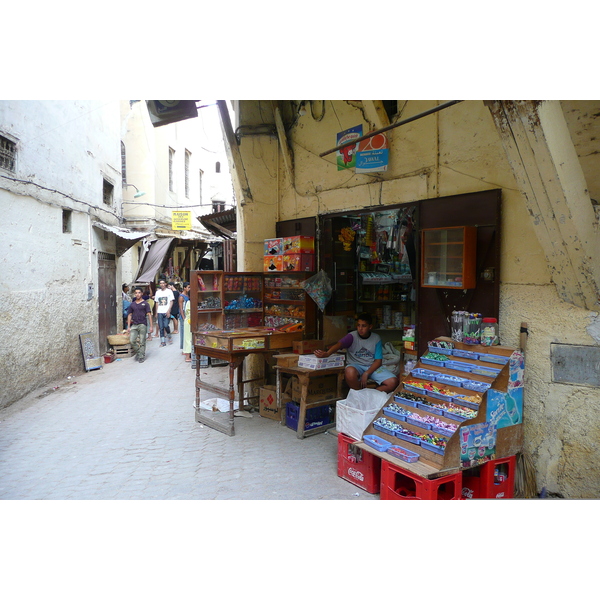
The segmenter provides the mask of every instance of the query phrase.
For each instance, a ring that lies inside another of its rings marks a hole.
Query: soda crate
[[[305,425],[304,430],[307,431],[314,428],[329,424],[331,421],[330,409],[329,405],[325,405],[317,407],[307,408],[306,412]],[[300,405],[296,402],[292,401],[286,404],[286,426],[294,431],[298,431],[298,425],[300,409]]]
[[[133,353],[131,344],[125,344],[123,345],[113,346],[113,352],[116,358],[121,358],[132,357]]]
[[[384,500],[461,500],[462,488],[462,472],[430,480],[422,477],[387,461],[382,460],[380,498]]]
[[[355,446],[352,438],[341,433],[338,433],[338,469],[337,473],[339,477],[353,484],[367,492],[373,494],[379,493],[380,489],[381,459],[378,457]]]
[[[482,498],[490,498],[497,499],[514,497],[514,482],[516,466],[516,457],[515,455],[494,460],[484,463],[481,467],[481,488]]]

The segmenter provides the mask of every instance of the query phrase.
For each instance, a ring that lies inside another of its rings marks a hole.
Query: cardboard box
[[[311,272],[315,270],[315,258],[314,254],[285,254],[283,257],[283,271],[292,271],[296,272],[300,271],[305,272]]]
[[[312,354],[316,350],[324,350],[325,348],[324,342],[321,340],[304,340],[293,342],[292,348],[294,353],[299,354]]]
[[[290,236],[283,238],[283,254],[314,254],[315,251],[314,246],[314,237],[308,236]]]
[[[276,386],[272,385],[267,385],[260,388],[259,397],[259,412],[260,416],[280,421],[282,416],[282,412],[285,413],[286,405],[291,399],[290,395],[286,393],[282,393],[282,407],[277,407],[276,390]]]
[[[269,239],[264,239],[264,250],[263,254],[266,256],[281,255],[283,252],[283,238],[273,238]]]
[[[307,402],[324,400],[329,399],[333,399],[337,397],[337,375],[329,375],[320,377],[312,377],[310,380],[307,393]],[[300,403],[301,387],[297,378],[293,376],[291,394],[292,401]]]
[[[276,272],[283,271],[283,256],[279,255],[274,256],[264,256],[263,263],[264,261],[263,272]]]
[[[283,354],[279,354],[273,355],[277,362],[277,366],[284,367],[296,367],[298,362],[299,355],[291,353],[287,353]]]

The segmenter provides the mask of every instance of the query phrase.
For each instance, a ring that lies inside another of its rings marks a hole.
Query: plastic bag
[[[299,284],[304,288],[307,293],[315,302],[322,312],[332,296],[332,289],[331,282],[324,270],[320,270],[318,273]]]
[[[362,439],[362,434],[369,425],[375,418],[377,414],[389,398],[390,394],[369,388],[365,388],[360,390],[350,390],[346,399],[338,401],[336,405],[336,430],[358,440]]]

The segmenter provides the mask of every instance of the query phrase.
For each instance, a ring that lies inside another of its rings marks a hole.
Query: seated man
[[[317,350],[313,353],[320,358],[329,356],[342,348],[347,349],[347,363],[345,371],[345,379],[348,385],[352,389],[358,390],[366,387],[368,379],[374,380],[378,385],[377,390],[389,393],[395,391],[399,384],[399,380],[393,373],[382,367],[383,350],[380,336],[372,331],[372,319],[370,313],[361,313],[357,319],[357,330],[349,333],[326,351]]]

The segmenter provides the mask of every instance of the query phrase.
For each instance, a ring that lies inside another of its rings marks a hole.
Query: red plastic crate
[[[514,498],[514,482],[516,466],[516,456],[512,456],[490,461],[481,466],[481,497],[497,499],[504,498]]]
[[[380,496],[382,500],[457,500],[461,498],[462,486],[462,473],[458,473],[431,480],[421,477],[390,462],[383,460],[381,474],[381,487]]]
[[[481,472],[480,467],[472,467],[474,468],[467,469],[462,472],[462,499],[474,499],[481,498]]]
[[[382,462],[380,458],[364,450],[354,446],[354,439],[342,433],[338,433],[338,476],[343,479],[370,493],[375,494],[380,492],[381,466]]]

